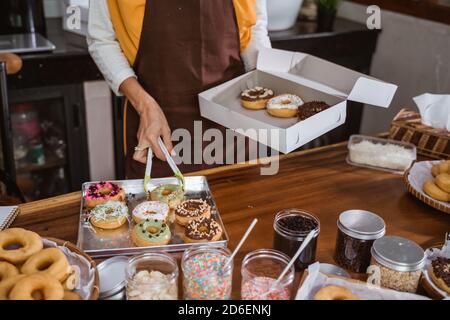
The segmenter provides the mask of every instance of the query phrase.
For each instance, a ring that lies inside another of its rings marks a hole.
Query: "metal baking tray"
[[[206,245],[214,247],[226,247],[229,239],[215,202],[209,187],[206,177],[202,176],[185,177],[186,199],[204,199],[211,207],[211,217],[219,223],[223,230],[223,235],[221,240],[215,242],[201,243],[184,243],[182,237],[184,233],[184,227],[174,223],[170,225],[172,235],[172,239],[170,243],[163,246],[141,247],[135,247],[131,240],[130,233],[135,224],[132,220],[131,213],[137,204],[147,200],[147,197],[144,191],[144,184],[143,180],[133,180],[111,181],[123,187],[127,197],[127,203],[130,214],[127,224],[120,228],[115,230],[103,230],[92,227],[88,219],[87,212],[85,208],[84,197],[89,186],[98,182],[87,182],[82,185],[82,197],[80,214],[80,218],[77,245],[86,253],[95,258],[104,258],[119,255],[133,255],[151,252],[181,252],[191,248]],[[177,178],[161,178],[159,179],[151,179],[148,183],[148,190],[152,190],[161,185],[166,184],[178,184]]]

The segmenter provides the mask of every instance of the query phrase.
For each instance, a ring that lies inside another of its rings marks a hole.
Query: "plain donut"
[[[319,290],[314,297],[314,300],[359,300],[359,298],[352,293],[349,289],[341,286],[332,285],[330,286],[324,287]]]
[[[7,262],[0,262],[0,282],[1,282],[9,278],[19,275],[19,270],[13,265]]]
[[[29,257],[43,249],[43,244],[41,239],[39,235],[33,232],[24,229],[18,228],[12,228],[4,231],[0,232],[0,258],[9,262],[13,264],[20,264],[26,261]],[[9,246],[19,245],[19,248],[10,250],[8,250]]]
[[[28,259],[22,267],[20,271],[24,274],[29,275],[39,272],[47,274],[55,278],[59,281],[64,281],[70,271],[70,267],[67,258],[64,253],[60,250],[56,248],[47,248],[35,254]]]
[[[37,293],[42,294],[43,300],[62,300],[64,296],[64,290],[62,284],[57,280],[51,276],[44,273],[35,273],[35,274],[27,276],[19,280],[15,286],[14,286],[9,295],[10,300],[36,300],[33,294]]]
[[[446,202],[450,201],[450,194],[439,188],[433,180],[431,179],[432,180],[428,180],[424,183],[423,188],[424,193],[425,193],[432,198],[440,201],[444,201]]]
[[[19,280],[25,277],[25,275],[16,275],[18,276],[11,277],[7,279],[0,282],[0,300],[7,300],[9,299],[9,295],[11,291],[16,284]]]

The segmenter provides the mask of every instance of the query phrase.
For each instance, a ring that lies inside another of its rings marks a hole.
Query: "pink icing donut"
[[[93,208],[98,205],[105,203],[109,201],[125,201],[125,194],[123,189],[119,185],[109,182],[100,182],[89,186],[85,195],[85,202],[87,208]]]

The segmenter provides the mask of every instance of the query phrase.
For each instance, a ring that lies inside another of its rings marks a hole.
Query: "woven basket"
[[[440,211],[450,214],[450,208],[446,206],[443,205],[440,201],[434,200],[428,197],[427,197],[422,193],[413,188],[408,179],[410,173],[410,169],[408,169],[404,174],[403,179],[408,191],[418,199],[423,202],[432,207]]]
[[[98,300],[99,294],[99,275],[97,269],[97,267],[95,261],[89,256],[85,253],[83,252],[76,246],[70,242],[63,240],[53,238],[49,238],[47,237],[46,239],[54,242],[59,246],[68,248],[71,251],[77,254],[82,256],[89,261],[90,265],[94,268],[95,271],[94,282],[89,299],[90,300]]]
[[[420,114],[410,110],[408,108],[404,108],[397,114],[391,124],[391,127],[389,133],[389,139],[411,143],[416,145],[418,153],[425,156],[435,159],[450,159],[450,132],[444,129],[438,129],[422,124]]]

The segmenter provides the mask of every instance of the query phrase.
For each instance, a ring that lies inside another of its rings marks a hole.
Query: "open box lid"
[[[268,48],[264,48],[260,50],[258,58],[257,69],[269,73],[280,76],[304,85],[353,101],[380,107],[388,108],[397,90],[397,86],[371,77],[305,53],[280,50]]]

